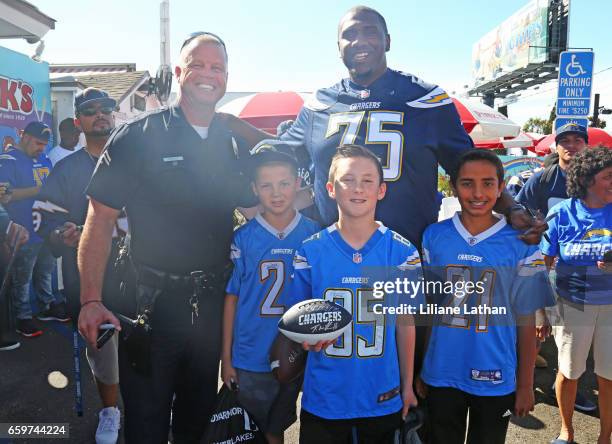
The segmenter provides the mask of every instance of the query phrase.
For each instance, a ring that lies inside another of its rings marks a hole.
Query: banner
[[[505,155],[498,155],[499,159],[502,161],[504,168],[504,174],[506,183],[510,177],[518,175],[521,172],[538,168],[542,168],[544,164],[544,157],[515,156]],[[437,172],[441,176],[445,176],[444,170],[440,165]]]
[[[24,55],[0,46],[0,139],[2,143],[2,151],[8,144],[15,145],[19,140],[19,131],[24,129],[27,124],[33,121],[40,121],[52,127],[52,109],[49,78],[49,65],[45,62],[38,63]],[[53,146],[53,140],[50,140],[48,147]]]
[[[548,29],[548,0],[533,0],[523,7],[500,25],[488,33],[473,45],[472,56],[472,73],[475,80],[482,83],[495,79],[498,75],[507,73],[525,67],[529,64],[546,62],[547,56],[546,50]]]

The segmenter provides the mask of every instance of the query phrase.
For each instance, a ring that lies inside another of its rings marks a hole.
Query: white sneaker
[[[120,427],[120,410],[115,407],[108,407],[103,409],[99,413],[99,421],[95,437],[96,444],[116,444]]]

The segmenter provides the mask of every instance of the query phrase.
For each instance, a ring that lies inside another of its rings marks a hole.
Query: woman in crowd
[[[599,391],[600,433],[597,444],[609,444],[612,432],[612,260],[612,163],[612,150],[602,147],[582,151],[572,160],[567,173],[567,191],[569,198],[550,209],[549,216],[556,215],[549,221],[548,238],[542,238],[541,247],[547,265],[550,269],[557,257],[555,287],[558,294],[559,322],[552,329],[559,352],[558,372],[555,384],[556,395],[561,415],[561,431],[552,444],[571,444],[574,439],[572,419],[578,379],[585,371],[587,358],[592,344],[594,356],[594,370],[597,376]]]

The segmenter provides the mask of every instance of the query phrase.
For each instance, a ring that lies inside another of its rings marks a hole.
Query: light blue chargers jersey
[[[516,387],[517,347],[517,316],[534,313],[539,308],[555,305],[543,258],[537,246],[529,246],[517,238],[518,232],[509,226],[503,218],[485,232],[472,236],[461,223],[458,212],[452,218],[428,227],[423,237],[423,259],[428,285],[436,282],[444,285],[454,283],[454,292],[436,290],[430,297],[430,304],[439,307],[457,307],[458,313],[437,314],[432,329],[421,376],[427,384],[438,387],[453,387],[474,395],[485,396],[500,396],[514,392]],[[471,287],[466,286],[465,282],[473,282]]]
[[[281,232],[269,225],[259,213],[254,219],[236,230],[231,248],[231,257],[234,264],[234,270],[226,289],[227,293],[238,296],[234,325],[232,352],[232,363],[234,367],[255,372],[270,372],[269,350],[278,332],[277,323],[287,307],[284,300],[289,278],[293,272],[292,260],[296,250],[301,245],[302,241],[320,229],[317,223],[297,213],[292,222]]]
[[[296,255],[294,262],[295,271],[291,295],[294,299],[294,303],[311,298],[320,298],[335,302],[349,311],[353,317],[352,327],[322,353],[310,352],[308,356],[303,387],[302,408],[315,415],[329,419],[341,419],[382,416],[396,412],[402,408],[400,392],[400,375],[396,342],[396,315],[383,312],[384,307],[399,307],[401,302],[414,305],[421,301],[422,293],[401,296],[396,293],[376,296],[373,287],[376,282],[392,281],[400,276],[416,281],[421,280],[421,262],[417,249],[401,236],[381,224],[361,250],[356,250],[346,243],[334,225],[318,233],[306,241]]]

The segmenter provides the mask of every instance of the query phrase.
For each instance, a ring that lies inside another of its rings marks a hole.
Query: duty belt
[[[205,292],[214,290],[215,283],[219,282],[219,274],[197,270],[193,271],[189,274],[176,274],[162,271],[145,265],[140,264],[136,266],[138,277],[138,282],[143,285],[155,288],[159,290],[174,290],[184,292],[191,290],[192,294],[188,301],[192,311],[192,325],[199,316],[199,302],[201,297],[205,297]]]

